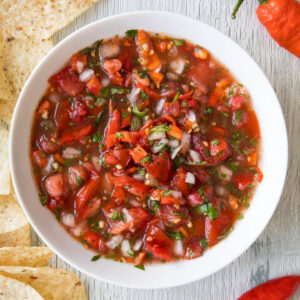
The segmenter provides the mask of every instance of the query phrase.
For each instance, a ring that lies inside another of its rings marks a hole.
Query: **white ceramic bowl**
[[[103,19],[84,27],[69,36],[52,49],[35,69],[26,83],[20,96],[13,116],[10,139],[10,159],[13,183],[20,203],[33,227],[46,244],[68,263],[87,274],[104,281],[128,287],[139,288],[159,288],[177,286],[203,278],[223,268],[244,252],[259,236],[269,221],[274,212],[279,201],[284,184],[287,168],[288,152],[286,128],[282,112],[277,98],[269,82],[259,67],[247,53],[230,39],[210,26],[193,19],[171,13],[146,11],[123,14]],[[132,265],[101,259],[95,262],[91,262],[92,252],[87,250],[64,231],[50,211],[41,205],[31,171],[31,166],[29,155],[30,134],[33,115],[36,107],[47,87],[47,79],[61,68],[74,52],[91,44],[96,40],[111,37],[117,34],[123,35],[127,29],[143,28],[148,31],[165,33],[175,37],[187,39],[206,48],[222,63],[228,68],[237,79],[245,85],[252,97],[253,105],[260,123],[262,140],[262,152],[260,166],[264,174],[263,182],[258,186],[250,207],[245,213],[245,218],[237,223],[232,233],[224,240],[208,251],[200,258],[164,264],[146,265],[146,271],[136,270]]]

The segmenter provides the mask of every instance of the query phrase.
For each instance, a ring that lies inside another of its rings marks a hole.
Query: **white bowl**
[[[39,63],[27,81],[19,98],[14,114],[11,127],[10,144],[10,160],[14,187],[20,203],[34,229],[49,247],[68,263],[85,273],[104,281],[128,287],[150,289],[177,286],[203,278],[223,268],[244,252],[259,236],[269,221],[275,210],[281,195],[286,175],[288,156],[287,136],[284,118],[277,98],[269,82],[259,67],[245,51],[230,39],[210,26],[193,19],[171,13],[163,12],[146,11],[130,13],[109,17],[88,25],[69,36],[52,49],[44,59]],[[260,123],[262,140],[262,149],[260,167],[264,175],[264,179],[257,189],[250,207],[245,213],[245,217],[242,221],[238,221],[232,233],[225,239],[207,252],[200,258],[164,264],[146,265],[146,271],[137,270],[133,265],[102,259],[91,263],[91,258],[94,254],[68,235],[55,219],[51,212],[40,204],[36,187],[31,171],[31,165],[29,154],[31,127],[34,111],[48,85],[46,80],[61,68],[74,52],[91,44],[98,39],[111,37],[117,34],[123,35],[127,29],[143,28],[148,31],[165,33],[171,36],[186,39],[205,47],[222,63],[229,69],[239,82],[243,83],[251,95],[254,108]]]

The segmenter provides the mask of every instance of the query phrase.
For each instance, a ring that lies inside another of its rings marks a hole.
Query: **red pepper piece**
[[[252,289],[241,296],[236,300],[286,300],[290,298],[296,291],[300,283],[300,276],[286,276],[280,278],[274,279],[266,282]]]

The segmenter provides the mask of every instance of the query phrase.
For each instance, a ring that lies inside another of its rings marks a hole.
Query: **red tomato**
[[[116,109],[115,108],[106,129],[104,142],[107,148],[109,148],[113,146],[117,143],[116,135],[114,135],[118,132],[119,132],[121,124],[121,113]]]
[[[69,118],[70,107],[71,109],[70,101],[66,99],[67,100],[62,100],[56,105],[54,117],[55,123],[59,131],[66,129],[69,125],[69,121],[70,117]]]
[[[170,251],[165,248],[158,245],[159,244],[155,244],[147,242],[146,241],[145,250],[148,252],[152,253],[154,257],[162,260],[171,261],[171,256]]]
[[[118,150],[113,150],[112,152],[114,156],[124,168],[128,165],[131,158],[131,156],[129,150],[130,149],[116,149]]]
[[[46,156],[44,152],[40,150],[37,150],[32,153],[35,163],[41,168],[45,167],[46,166],[48,161],[47,162],[47,158],[44,156]]]
[[[119,205],[124,202],[127,196],[127,194],[125,190],[121,188],[116,187],[113,192],[111,196],[112,199],[116,201],[115,202]]]
[[[148,173],[160,182],[164,183],[168,182],[172,174],[173,168],[173,163],[171,158],[168,152],[164,151],[158,158],[154,157],[153,158],[153,162],[149,163],[149,162],[144,163],[145,166]]]
[[[82,220],[93,217],[96,213],[100,212],[101,200],[99,198],[95,198],[91,200],[87,203],[87,204],[82,213]]]
[[[110,75],[115,75],[122,67],[122,62],[118,59],[108,59],[110,60],[105,60],[102,64],[102,68]]]
[[[173,243],[173,242],[164,232],[160,230],[157,226],[150,224],[147,229],[147,234],[146,241],[148,237],[151,239],[149,239],[151,243],[159,244],[161,246],[170,247]]]
[[[56,143],[51,140],[51,138],[47,137],[44,133],[40,138],[38,142],[38,144],[39,148],[43,150],[44,152],[49,153],[53,153],[57,152],[59,147],[58,146]]]
[[[76,100],[72,106],[72,107],[70,111],[70,116],[72,120],[72,121],[76,122],[80,122],[84,119],[88,112],[86,104],[84,102],[77,100]],[[68,123],[67,124],[68,126]]]
[[[199,186],[194,188],[187,198],[188,204],[193,207],[195,207],[202,204],[208,200],[209,201],[211,201],[213,194],[213,190],[211,185],[202,185],[204,186]]]
[[[122,52],[119,57],[119,59],[121,62],[123,67],[126,71],[131,72],[132,70],[132,60],[133,62],[132,51],[131,53],[130,48],[125,48]]]
[[[46,190],[50,197],[55,197],[66,196],[68,195],[68,191],[65,180],[64,175],[61,173],[56,173],[47,177],[44,182],[44,186]]]
[[[87,124],[89,125],[74,127],[70,129],[67,129],[61,133],[59,140],[59,144],[63,144],[72,143],[81,139],[85,137],[91,133],[92,129],[92,125],[91,124]]]
[[[230,108],[234,111],[240,110],[245,102],[246,101],[245,97],[241,95],[238,95],[234,97],[229,101]]]
[[[246,189],[249,185],[253,183],[254,179],[254,175],[253,173],[245,172],[237,172],[239,173],[235,173],[232,179],[232,181],[237,188],[242,191]]]
[[[249,110],[251,111],[248,111],[248,121],[246,126],[246,130],[250,137],[258,139],[259,137],[260,139],[260,133],[259,124],[255,113],[253,110]]]
[[[204,251],[204,250],[200,243],[201,237],[197,236],[193,236],[189,241],[186,248],[185,257],[187,259],[193,259],[198,257],[202,255]]]
[[[226,234],[232,225],[233,222],[232,215],[229,211],[222,211],[220,215],[220,216],[213,220],[212,220],[208,217],[206,217],[205,222],[205,233],[208,244],[209,248],[210,247],[216,244],[221,240],[223,235]]]
[[[186,196],[189,194],[189,184],[185,182],[187,172],[181,167],[179,167],[175,175],[173,177],[171,181],[171,185],[174,190],[181,191],[185,197]]]
[[[90,245],[96,249],[99,249],[99,236],[94,232],[89,229],[88,231],[84,233],[84,235],[83,239]]]
[[[162,221],[165,225],[170,227],[177,226],[184,224],[187,220],[189,215],[188,214],[188,210],[184,207],[175,208],[173,205],[161,205],[159,212],[158,210],[158,215]]]
[[[85,181],[86,181],[87,177],[87,172],[85,168],[81,165],[77,164],[79,165],[76,165],[69,167],[68,172],[68,178],[69,184],[73,190],[74,190],[82,186]]]
[[[91,80],[87,83],[87,87],[89,90],[89,92],[96,96],[99,96],[101,88],[102,88],[102,86],[97,76],[95,75],[94,75]]]
[[[75,71],[79,72],[83,70],[78,70],[77,63],[77,62],[81,62],[83,65],[82,69],[85,65],[86,65],[88,60],[87,55],[82,55],[79,53],[74,54],[71,58],[71,68],[74,72]]]

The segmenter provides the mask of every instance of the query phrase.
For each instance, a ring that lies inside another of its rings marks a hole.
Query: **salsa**
[[[179,259],[192,259],[201,256],[207,248],[214,246],[230,233],[236,220],[243,218],[243,210],[249,206],[256,186],[264,178],[259,168],[260,130],[248,91],[205,49],[188,41],[159,34],[150,34],[143,30],[129,30],[124,37],[116,36],[107,40],[100,40],[74,54],[61,70],[49,78],[49,87],[36,109],[33,123],[30,153],[35,177],[40,193],[41,204],[47,207],[68,232],[85,246],[97,252],[92,260],[97,260],[101,256],[131,263],[142,269],[144,264],[155,261],[168,262]]]

